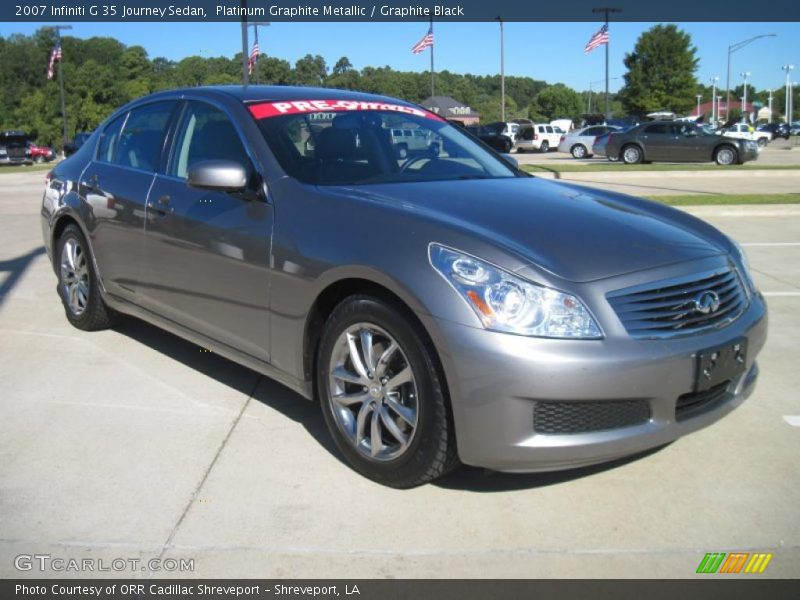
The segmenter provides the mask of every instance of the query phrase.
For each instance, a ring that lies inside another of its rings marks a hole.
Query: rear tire
[[[407,317],[401,309],[376,297],[357,295],[343,300],[334,310],[325,324],[316,358],[315,381],[324,418],[337,447],[349,464],[362,475],[384,485],[397,488],[411,488],[434,480],[458,465],[453,425],[447,400],[433,354],[417,324]]]
[[[571,149],[571,154],[575,159],[579,159],[586,158],[588,154],[586,147],[582,144],[575,144]]]
[[[549,144],[546,140],[541,143],[540,147],[540,151],[541,153],[545,153],[549,152]]]
[[[767,144],[767,142],[766,138],[762,138],[764,137],[758,139],[757,143],[760,148],[764,148]]]
[[[56,261],[58,284],[58,292],[64,306],[67,319],[77,328],[86,331],[93,331],[106,329],[112,326],[116,315],[103,301],[100,291],[100,285],[88,244],[81,230],[74,224],[70,224],[63,231],[57,242]]]
[[[641,149],[637,146],[632,144],[626,146],[622,148],[621,157],[622,161],[626,164],[637,164],[642,162],[643,155]]]

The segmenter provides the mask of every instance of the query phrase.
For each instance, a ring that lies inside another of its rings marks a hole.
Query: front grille
[[[676,420],[680,422],[699,415],[718,407],[726,401],[728,389],[731,382],[727,381],[701,392],[693,392],[682,395],[677,399],[676,406]]]
[[[737,318],[744,310],[747,299],[739,278],[734,270],[727,268],[720,270],[652,283],[612,292],[607,297],[629,334],[636,338],[659,338],[690,334],[713,327],[720,327]],[[705,315],[696,308],[696,301],[703,292],[714,292],[719,300],[719,307]]]
[[[576,401],[569,402],[537,401],[534,408],[534,431],[543,434],[575,434],[602,431],[643,424],[650,420],[650,408],[648,400],[638,399],[626,400]]]

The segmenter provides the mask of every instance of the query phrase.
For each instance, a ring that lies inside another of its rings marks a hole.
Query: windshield
[[[281,166],[288,175],[306,183],[321,185],[345,185],[516,177],[517,173],[512,167],[485,149],[471,137],[434,114],[409,106],[357,101],[315,100],[311,101],[273,102],[250,105],[249,109],[258,122],[261,131]]]

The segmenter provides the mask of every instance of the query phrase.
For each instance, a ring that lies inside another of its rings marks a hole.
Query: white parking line
[[[762,292],[762,296],[773,297],[793,297],[800,296],[800,291],[794,292],[796,291],[789,291],[787,292]]]
[[[763,242],[759,243],[742,243],[741,245],[745,247],[775,247],[796,246],[800,246],[800,242]]]
[[[794,416],[784,416],[783,419],[790,425],[794,427],[800,427],[800,415],[796,415]]]

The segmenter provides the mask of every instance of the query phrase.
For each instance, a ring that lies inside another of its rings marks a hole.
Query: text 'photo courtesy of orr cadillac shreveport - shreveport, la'
[[[664,205],[618,193],[532,177],[514,161],[434,112],[403,100],[334,89],[253,85],[185,88],[141,97],[111,114],[72,155],[48,173],[41,212],[42,231],[68,321],[82,330],[109,328],[121,314],[134,315],[277,380],[308,399],[318,399],[328,429],[340,453],[358,473],[383,484],[407,489],[436,479],[462,463],[507,472],[550,471],[600,463],[660,446],[716,422],[746,400],[759,377],[756,359],[767,337],[766,305],[750,274],[746,257],[737,243],[704,221]]]

